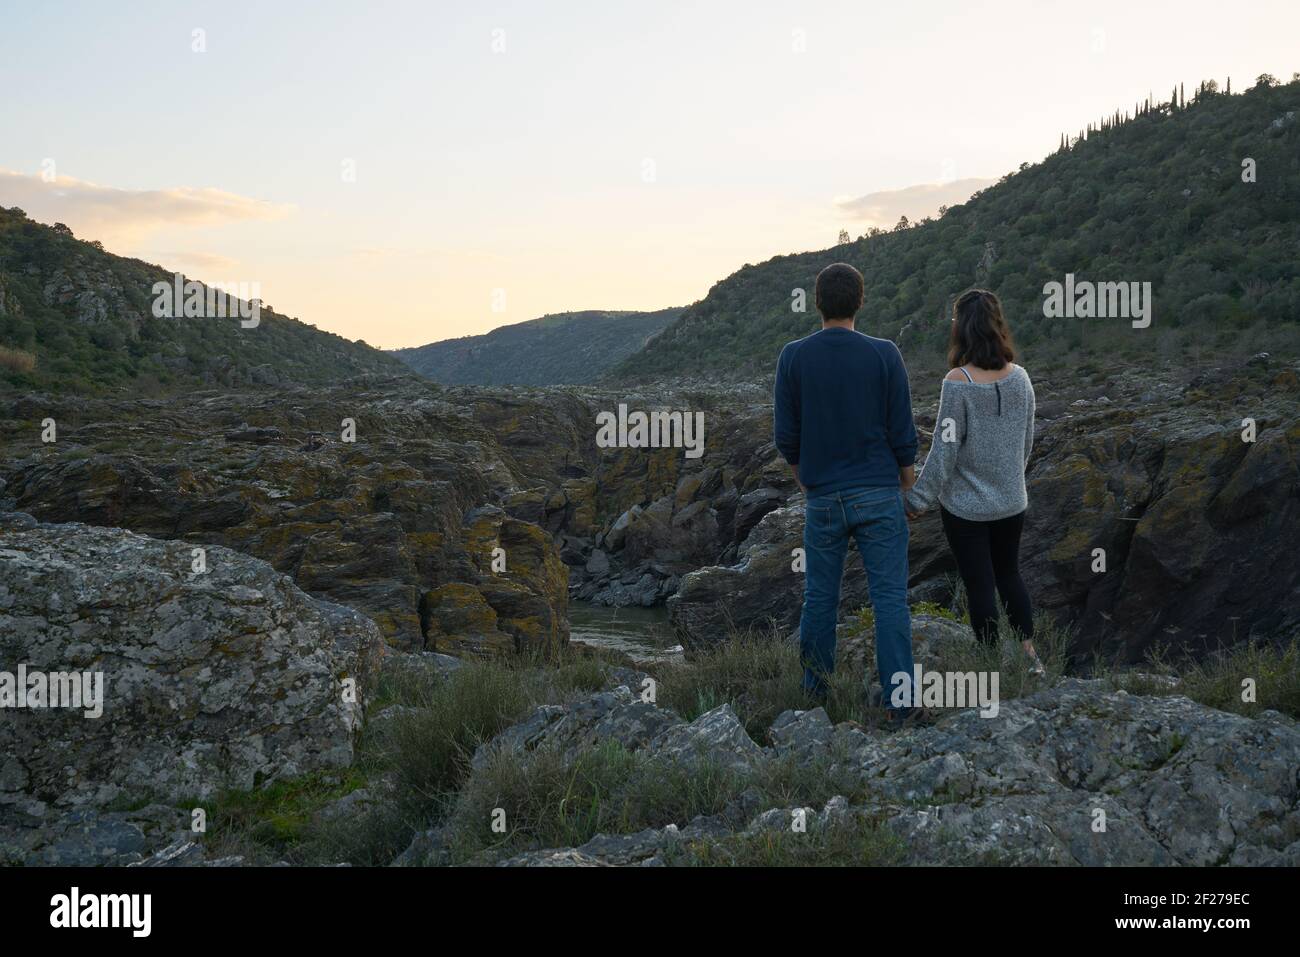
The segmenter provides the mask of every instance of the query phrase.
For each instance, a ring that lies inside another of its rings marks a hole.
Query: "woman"
[[[1037,675],[1045,672],[1033,646],[1032,604],[1018,568],[1019,543],[1028,502],[1024,475],[1032,446],[1036,397],[1027,372],[1015,363],[1015,349],[1000,301],[992,292],[974,288],[962,294],[955,303],[948,357],[950,370],[943,381],[932,447],[923,469],[905,499],[908,517],[913,519],[937,500],[946,537],[954,555],[966,590],[972,627],[981,641],[996,644],[998,636],[998,595]]]

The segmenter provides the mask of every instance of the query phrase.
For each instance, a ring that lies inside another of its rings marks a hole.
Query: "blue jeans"
[[[836,492],[807,499],[803,540],[806,560],[805,591],[800,626],[801,655],[804,665],[804,689],[820,697],[827,692],[826,678],[835,670],[836,622],[845,553],[850,534],[855,538],[867,576],[876,629],[876,653],[884,703],[890,707],[910,704],[913,663],[910,615],[907,598],[909,532],[899,487],[867,487]],[[900,700],[893,700],[895,674],[907,676]]]

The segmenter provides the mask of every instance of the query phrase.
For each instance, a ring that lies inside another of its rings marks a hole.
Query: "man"
[[[834,671],[837,614],[844,557],[850,535],[855,538],[867,575],[875,622],[879,679],[891,722],[911,716],[912,642],[907,595],[909,535],[902,494],[915,482],[914,467],[917,445],[907,373],[901,354],[893,342],[856,332],[853,323],[863,301],[864,279],[854,267],[839,262],[822,269],[816,280],[815,302],[822,319],[822,330],[784,346],[778,361],[775,390],[775,443],[806,494],[804,541],[806,568],[800,636],[805,692],[822,702],[828,693],[827,678]]]

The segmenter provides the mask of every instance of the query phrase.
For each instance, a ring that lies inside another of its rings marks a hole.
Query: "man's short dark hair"
[[[824,268],[817,276],[815,287],[815,304],[824,320],[852,319],[861,307],[864,294],[864,280],[858,270],[845,263],[835,263]]]

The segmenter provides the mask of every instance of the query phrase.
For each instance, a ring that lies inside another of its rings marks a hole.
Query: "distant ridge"
[[[620,361],[640,349],[681,313],[680,307],[648,312],[608,311],[595,310],[553,314],[525,322],[500,327],[485,334],[436,342],[418,347],[394,350],[393,354],[418,373],[437,382],[450,385],[508,385],[541,386],[591,383]]]

